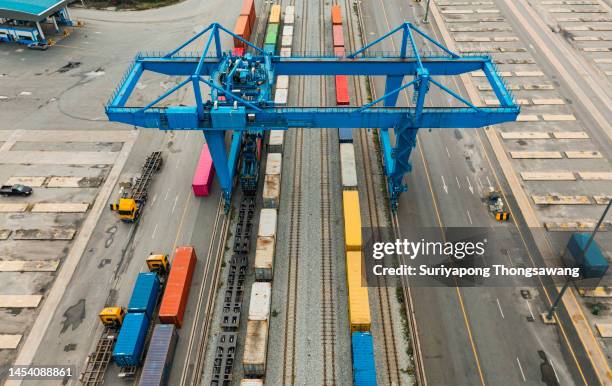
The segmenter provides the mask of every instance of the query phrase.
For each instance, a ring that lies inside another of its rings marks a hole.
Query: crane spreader
[[[516,120],[520,110],[489,56],[459,56],[410,23],[406,22],[351,54],[341,57],[318,54],[306,54],[283,57],[263,50],[214,22],[169,53],[139,53],[105,108],[109,120],[147,128],[158,128],[162,130],[201,130],[208,144],[227,206],[230,201],[237,161],[251,146],[242,146],[263,130],[285,130],[291,128],[379,128],[391,208],[396,209],[399,195],[408,189],[403,181],[403,175],[411,170],[410,155],[416,143],[418,128],[476,128]],[[302,76],[385,76],[385,95],[362,106],[321,107],[277,106],[272,99],[272,91],[277,75]],[[444,85],[438,77],[458,75],[479,70],[483,72],[499,102],[497,107],[477,107],[458,93]],[[126,105],[144,71],[183,78],[178,84],[145,106],[133,107]],[[178,90],[192,86],[195,104],[190,106],[158,106],[162,101]],[[432,84],[460,105],[455,107],[425,107],[427,94]],[[242,57],[222,50],[221,32],[247,44],[248,52]],[[375,51],[375,46],[397,32],[403,36],[399,52]],[[403,90],[412,90],[412,107],[395,107],[398,97]],[[202,53],[183,52],[185,48],[200,38],[205,40]],[[415,37],[432,46],[436,51],[418,49]],[[229,154],[226,149],[226,131],[233,131]],[[201,87],[210,88],[209,98],[205,101]],[[405,76],[413,78],[403,84]]]

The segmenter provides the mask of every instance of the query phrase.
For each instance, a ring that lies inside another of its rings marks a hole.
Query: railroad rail
[[[374,240],[382,240],[390,235],[382,235],[382,230],[390,222],[385,218],[386,208],[379,208],[378,203],[383,199],[376,197],[377,186],[386,185],[383,181],[375,181],[376,176],[381,176],[380,168],[374,165],[378,165],[378,160],[372,159],[372,154],[377,154],[374,145],[374,131],[370,134],[367,129],[360,129],[358,136],[362,156],[361,160],[365,178],[365,187],[368,223]],[[388,384],[401,385],[400,369],[397,352],[395,331],[391,304],[393,296],[389,294],[390,289],[385,276],[377,276],[376,291],[378,299],[378,310],[383,336],[384,358],[386,371],[381,372]],[[364,31],[360,17],[355,21],[353,8],[350,0],[344,0],[347,19],[348,52],[353,52],[357,49],[356,38],[357,34],[354,28],[355,22],[360,26],[361,31]],[[352,77],[352,83],[356,100],[358,105],[369,102],[364,97],[360,77]],[[372,93],[372,98],[376,99],[375,90],[372,83],[368,76],[364,81],[369,83],[369,87]],[[362,45],[367,44],[367,39],[361,33]],[[338,0],[333,1],[338,4]]]
[[[283,366],[283,385],[291,385],[295,383],[296,369],[296,357],[297,298],[299,265],[300,253],[301,221],[302,205],[302,154],[304,131],[302,127],[295,130],[292,152],[294,157],[292,173],[292,181],[290,207],[290,223],[289,236],[288,271],[286,291],[285,326]],[[302,11],[300,35],[300,50],[304,50],[306,45],[308,0],[304,0],[302,4]],[[298,80],[299,84],[298,90],[305,90],[305,76],[300,76]],[[304,92],[298,92],[298,105],[304,105]],[[291,0],[290,5],[295,6],[295,0]]]
[[[230,223],[229,216],[225,216],[224,207],[225,207],[223,198],[220,198],[218,203],[214,220],[211,241],[209,245],[205,261],[204,275],[208,274],[211,264],[214,264],[213,269],[213,276],[208,288],[208,293],[206,291],[208,280],[202,280],[200,287],[194,318],[194,322],[190,331],[186,357],[179,384],[185,386],[200,383],[204,362],[209,333],[212,322],[213,312],[215,301],[215,294],[220,275],[223,258],[224,247],[226,243],[227,236]],[[200,317],[205,316],[204,320],[200,323]],[[191,363],[193,359],[193,366]]]
[[[332,247],[332,229],[333,225],[331,209],[333,200],[331,190],[330,173],[331,167],[329,154],[332,153],[329,142],[331,131],[321,129],[320,134],[320,206],[321,228],[321,340],[323,351],[323,385],[336,385],[336,303],[337,299],[336,292],[336,265]],[[320,36],[320,47],[323,52],[326,46],[326,31],[330,30],[326,22],[325,2],[319,1]],[[327,77],[320,77],[320,102],[321,106],[327,105],[328,98],[327,87]]]
[[[401,281],[404,303],[404,307],[409,325],[411,339],[409,343],[413,346],[415,366],[415,376],[418,385],[427,385],[419,339],[417,325],[414,313],[414,307],[407,277],[402,277]],[[357,32],[361,38],[361,46],[369,44],[366,34],[364,33],[365,29],[362,18],[361,4],[356,2],[354,12],[350,0],[345,0],[346,13],[348,20],[347,24],[350,49],[351,51],[357,47],[356,42]],[[361,148],[363,156],[362,160],[364,164],[364,172],[366,176],[366,186],[372,183],[372,173],[366,170],[371,170],[374,164],[371,160],[371,152],[377,153],[376,149],[371,149],[374,143],[375,137],[378,137],[378,129],[372,130],[372,137],[370,141],[368,138],[368,131],[365,129],[359,129],[359,135]],[[363,103],[367,102],[363,95],[359,77],[353,77],[353,85],[358,103]],[[399,238],[400,232],[399,221],[396,210],[391,213],[391,226],[394,238]],[[369,76],[363,80],[366,82],[374,100],[377,98],[376,91],[372,80]],[[396,351],[394,350],[391,360],[393,366],[396,370],[396,374],[399,380],[399,365]],[[386,307],[390,307],[389,298],[389,287],[384,287],[387,301]],[[389,352],[386,348],[387,364],[387,368],[389,368]],[[356,24],[360,30],[358,31],[353,31]],[[393,377],[388,373],[389,381]],[[377,160],[376,165],[380,165],[380,160]],[[371,201],[368,196],[368,205]],[[394,333],[393,327],[390,333]],[[374,199],[375,207],[377,201]],[[385,347],[387,339],[385,336]],[[395,344],[395,337],[392,342]],[[406,262],[401,261],[402,265]]]

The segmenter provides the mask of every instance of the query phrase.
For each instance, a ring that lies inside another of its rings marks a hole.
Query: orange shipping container
[[[183,322],[183,318],[187,303],[193,274],[197,258],[193,247],[178,247],[175,252],[174,260],[172,261],[170,273],[168,277],[160,308],[159,315],[160,322],[166,324],[173,324],[180,328]]]
[[[341,9],[339,5],[333,5],[331,10],[332,12],[332,24],[335,25],[340,25],[342,24],[342,20]]]
[[[269,21],[268,19],[269,24],[280,24],[281,12],[281,6],[278,4],[274,4],[276,5],[272,5],[270,12]]]
[[[253,30],[256,18],[255,7],[254,0],[244,0],[243,3],[242,9],[240,13],[240,15],[244,16],[248,16],[250,29]]]
[[[248,41],[250,39],[251,31],[249,24],[248,16],[242,15],[238,17],[235,28],[234,33],[239,36]],[[234,47],[245,47],[246,45],[242,42],[236,38],[234,38]]]

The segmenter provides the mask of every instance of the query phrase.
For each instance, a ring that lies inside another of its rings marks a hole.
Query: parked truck
[[[3,197],[10,196],[27,196],[31,195],[33,191],[31,187],[20,184],[16,184],[12,185],[2,185],[0,188],[0,195],[5,196]]]

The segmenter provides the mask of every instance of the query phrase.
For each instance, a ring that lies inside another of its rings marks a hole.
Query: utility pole
[[[595,236],[598,231],[612,204],[612,200],[609,201],[603,213],[595,227],[582,253],[582,259],[586,255],[589,248],[593,241]],[[553,315],[556,309],[564,294],[569,286],[571,278],[568,278],[547,314],[545,318],[549,321],[552,321]]]
[[[426,10],[425,15],[423,21],[424,24],[428,24],[429,23],[428,18],[429,11],[430,7],[430,0],[427,0],[426,5]]]

